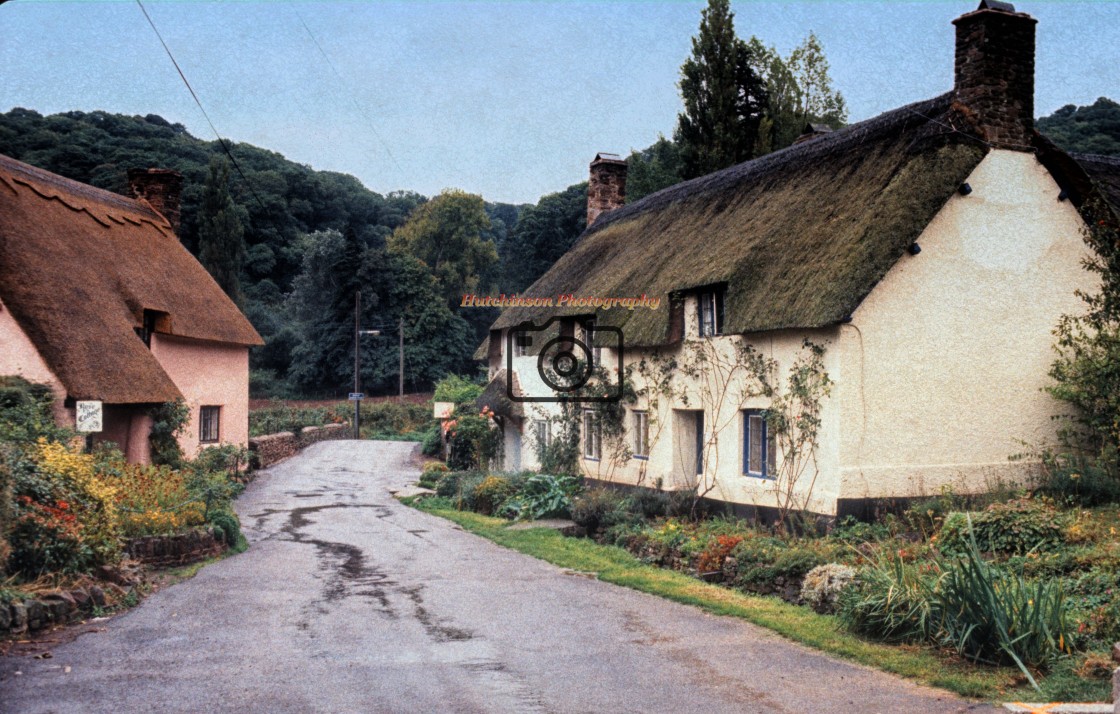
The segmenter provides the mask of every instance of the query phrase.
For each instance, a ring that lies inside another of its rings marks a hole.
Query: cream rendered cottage
[[[619,328],[624,337],[623,369],[630,367],[633,388],[643,390],[638,364],[686,362],[698,346],[732,361],[743,342],[777,363],[783,375],[802,353],[806,338],[825,348],[823,362],[833,388],[821,406],[819,440],[810,474],[797,484],[799,502],[818,514],[862,513],[875,500],[934,494],[947,485],[962,492],[1029,477],[1038,464],[1008,457],[1055,438],[1054,415],[1063,408],[1044,391],[1054,356],[1052,330],[1061,315],[1083,310],[1075,291],[1095,287],[1084,268],[1083,215],[1096,198],[1120,207],[1120,160],[1065,154],[1033,129],[1034,19],[1005,3],[987,1],[956,20],[955,88],[942,95],[833,132],[813,133],[787,149],[664,190],[623,207],[625,163],[601,154],[591,166],[588,229],[571,250],[525,292],[525,296],[657,296],[660,309],[509,308],[497,319],[485,350],[493,379],[485,397],[505,435],[505,467],[534,468],[539,438],[547,439],[556,405],[517,402],[504,392],[515,380],[515,397],[551,394],[538,375],[538,346],[507,348],[509,330],[527,320],[540,325],[559,315],[553,334],[575,333],[583,323]],[[672,376],[673,400],[640,398],[624,407],[626,459],[608,459],[590,412],[581,436],[581,466],[586,476],[621,484],[700,489],[706,497],[763,512],[777,506],[781,460],[761,416],[771,400],[750,395],[746,384],[719,384],[719,371],[701,364],[701,377]],[[618,351],[605,347],[602,359],[608,370],[618,368]]]

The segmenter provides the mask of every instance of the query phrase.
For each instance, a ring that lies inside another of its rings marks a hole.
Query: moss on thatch
[[[1090,178],[1117,215],[1120,215],[1120,157],[1079,154],[1074,154],[1073,157]]]
[[[498,416],[521,418],[525,415],[521,403],[510,398],[506,370],[501,369],[487,385],[483,392],[476,400],[476,405],[479,409],[488,408]],[[520,387],[516,373],[513,374],[513,390],[515,395],[522,396],[523,392]]]
[[[725,331],[739,333],[788,328],[810,328],[833,324],[847,317],[901,256],[981,160],[987,149],[966,130],[952,129],[968,123],[956,114],[949,93],[936,99],[911,105],[767,156],[660,191],[603,216],[525,295],[543,297],[571,293],[584,297],[620,297],[647,294],[661,298],[661,309],[608,309],[596,315],[599,324],[622,328],[628,345],[649,346],[667,343],[669,335],[669,294],[689,288],[726,283]],[[553,315],[588,313],[587,309],[519,308],[505,310],[494,326],[502,329],[528,319],[541,323]]]
[[[97,399],[110,403],[153,403],[173,401],[182,395],[134,330],[142,326],[145,309],[166,315],[157,323],[157,331],[183,337],[245,346],[262,344],[259,335],[204,269],[179,242],[166,219],[143,202],[81,184],[0,155],[0,298],[73,399]]]

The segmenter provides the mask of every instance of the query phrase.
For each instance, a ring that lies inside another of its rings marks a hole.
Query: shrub
[[[517,493],[507,500],[502,510],[502,514],[516,520],[532,520],[551,517],[566,517],[570,516],[573,497],[581,490],[580,480],[572,476],[562,475],[534,474],[526,479]]]
[[[947,568],[936,595],[936,607],[940,614],[940,640],[955,647],[960,654],[972,660],[991,663],[1015,663],[1037,690],[1037,685],[1028,668],[1048,666],[1058,656],[1072,651],[1071,640],[1072,630],[1061,579],[1029,581],[1001,570],[981,559],[976,539],[971,539],[965,557]]]
[[[838,551],[836,547],[821,541],[804,540],[788,541],[770,537],[751,537],[745,539],[733,549],[731,555],[735,558],[737,571],[734,585],[747,590],[764,594],[777,593],[789,599],[796,599],[799,593],[800,584],[807,573],[814,568],[837,559]]]
[[[441,450],[442,445],[441,434],[441,426],[438,422],[434,422],[422,433],[421,444],[421,451],[423,455],[443,458],[444,455]]]
[[[857,544],[884,540],[891,537],[890,529],[885,525],[880,523],[869,523],[861,521],[853,516],[848,515],[838,521],[829,535],[832,538],[841,542],[851,544]]]
[[[190,419],[190,409],[181,398],[175,401],[163,403],[149,409],[148,413],[152,420],[152,425],[149,434],[150,455],[152,464],[178,467],[182,465],[184,456],[177,437],[182,433]]]
[[[585,529],[592,536],[616,525],[633,521],[634,517],[628,509],[628,502],[625,496],[615,490],[601,487],[587,490],[572,500],[571,517],[574,522]]]
[[[122,533],[126,537],[174,533],[204,523],[205,504],[189,491],[184,473],[165,467],[124,463],[122,459],[117,463],[107,462],[103,464],[103,472],[114,486]]]
[[[449,471],[448,467],[441,462],[429,462],[424,468],[418,482],[419,486],[430,489],[435,488],[442,476]]]
[[[1090,459],[1082,456],[1058,455],[1043,453],[1043,474],[1038,485],[1038,491],[1063,502],[1085,506],[1091,506],[1120,501],[1120,476],[1117,472],[1117,465],[1101,459]]]
[[[217,530],[220,531],[223,541],[227,547],[233,547],[237,545],[241,537],[241,532],[239,520],[233,512],[225,510],[216,511],[210,515],[209,523]]]
[[[1004,555],[1021,554],[1033,551],[1044,552],[1053,550],[1064,544],[1064,533],[1068,519],[1049,503],[1036,499],[1022,498],[1003,503],[994,504],[978,514],[952,513],[946,518],[938,536],[937,547],[945,554],[959,557],[967,554],[972,536],[982,552],[990,552]]]
[[[659,489],[637,488],[630,494],[629,501],[631,511],[645,519],[653,519],[667,516],[669,508],[669,498],[667,493]]]
[[[854,632],[887,642],[918,642],[928,639],[937,629],[933,607],[933,595],[940,575],[935,566],[906,563],[894,550],[885,550],[878,559],[859,571],[851,587],[843,590],[838,599],[838,614],[842,622]]]
[[[725,561],[737,545],[743,541],[743,536],[737,535],[727,535],[721,534],[709,539],[706,543],[697,560],[697,569],[700,573],[704,573],[722,570]]]
[[[431,404],[402,403],[387,401],[379,402],[363,402],[361,409],[362,434],[389,435],[399,435],[424,431],[432,422]]]
[[[310,426],[320,426],[330,423],[345,423],[347,419],[333,410],[326,407],[314,407],[296,408],[276,400],[266,408],[251,410],[249,416],[249,432],[251,436],[258,436],[286,432],[300,433],[303,428]]]
[[[830,613],[836,610],[838,600],[841,594],[851,583],[855,576],[855,570],[844,564],[828,563],[814,568],[806,574],[801,587],[801,598],[803,602],[819,613]]]
[[[513,493],[513,487],[508,479],[496,476],[487,476],[474,487],[472,495],[472,509],[485,515],[493,515]]]

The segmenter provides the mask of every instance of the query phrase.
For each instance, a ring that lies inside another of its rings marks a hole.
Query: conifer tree
[[[243,301],[240,284],[241,267],[246,255],[243,226],[229,191],[229,162],[223,157],[213,157],[210,162],[209,175],[203,189],[203,195],[199,210],[199,261],[228,296],[240,306]]]
[[[692,38],[692,54],[681,67],[680,90],[685,110],[679,115],[675,138],[680,147],[683,178],[690,178],[721,169],[752,157],[763,107],[767,104],[764,84],[752,67],[750,48],[736,36],[729,0],[709,0],[708,7],[703,11],[697,36]]]

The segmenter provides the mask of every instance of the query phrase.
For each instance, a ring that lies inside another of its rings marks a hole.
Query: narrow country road
[[[106,623],[107,628],[55,648],[52,659],[0,657],[0,711],[7,712],[624,712],[818,712],[837,713],[990,711],[946,694],[818,654],[754,626],[571,573],[468,534],[453,524],[399,505],[389,492],[414,480],[415,446],[405,442],[323,442],[261,474],[236,504],[252,547],[248,552],[205,567],[194,578],[154,594],[139,607]]]

